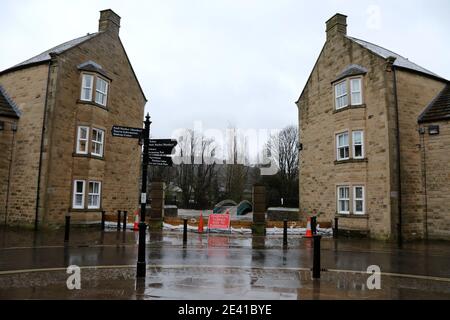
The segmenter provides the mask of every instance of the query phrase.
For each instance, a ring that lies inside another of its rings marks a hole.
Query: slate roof
[[[348,66],[331,82],[333,83],[338,81],[347,77],[365,74],[367,73],[367,69],[359,65],[355,64],[352,64]]]
[[[396,53],[384,48],[369,42],[348,36],[345,36],[349,39],[361,45],[372,52],[385,59],[391,56],[396,58],[394,65],[395,66],[411,70],[444,80],[445,79],[434,73],[410,61],[406,58]]]
[[[20,111],[14,102],[8,95],[5,90],[1,85],[0,87],[0,116],[15,118],[19,118],[21,113]]]
[[[450,120],[450,84],[447,84],[446,86],[427,107],[421,115],[419,116],[418,121],[420,123],[437,121],[442,120]]]
[[[29,65],[42,63],[51,60],[50,53],[54,53],[59,54],[65,51],[70,49],[75,46],[96,36],[99,33],[92,33],[66,42],[54,47],[39,54],[14,66],[3,71],[0,73],[3,73],[25,67]]]

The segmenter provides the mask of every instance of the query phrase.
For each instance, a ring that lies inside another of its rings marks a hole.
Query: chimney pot
[[[120,23],[121,18],[114,11],[110,9],[108,9],[100,11],[99,28],[99,32],[110,32],[116,35],[120,34],[119,33]]]
[[[333,36],[337,35],[341,35],[345,36],[347,33],[347,16],[342,14],[337,13],[327,21],[326,22],[326,28],[327,40],[330,40]]]

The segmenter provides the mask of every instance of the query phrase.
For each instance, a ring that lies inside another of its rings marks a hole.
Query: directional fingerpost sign
[[[113,126],[112,129],[112,135],[116,137],[134,138],[138,139],[141,137],[143,129],[142,128],[138,128],[119,126]]]
[[[171,166],[173,165],[172,158],[168,156],[152,156],[152,154],[149,158],[149,163],[150,165],[159,166]]]
[[[162,156],[165,155],[169,155],[173,152],[172,151],[177,144],[177,141],[172,139],[150,139],[149,146],[149,154],[152,155],[158,155]]]
[[[172,158],[166,155],[172,154],[173,148],[177,145],[177,141],[172,139],[150,139],[148,152],[149,156],[149,164],[157,166],[173,166]]]

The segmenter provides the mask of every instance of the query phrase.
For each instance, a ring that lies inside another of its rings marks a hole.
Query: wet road
[[[282,238],[278,236],[256,237],[233,235],[201,235],[189,233],[187,246],[183,249],[181,233],[172,232],[147,236],[147,263],[151,265],[205,265],[270,268],[310,268],[312,264],[312,240],[299,237],[290,236],[288,250],[282,250]],[[72,231],[70,244],[64,247],[62,232],[55,232],[35,236],[33,232],[18,230],[3,230],[0,237],[0,271],[11,270],[65,267],[72,264],[85,266],[135,265],[137,254],[137,233],[130,231],[125,232],[88,230],[83,229]],[[438,242],[426,244],[418,242],[405,244],[400,249],[396,244],[358,239],[341,239],[323,238],[321,242],[322,268],[343,270],[364,271],[371,265],[378,265],[383,272],[442,277],[450,278],[450,245],[444,242]]]
[[[236,299],[236,292],[242,290],[244,298],[298,298],[298,289],[303,288],[302,296],[314,297],[314,287],[307,275],[301,280],[301,272],[307,272],[312,266],[312,240],[290,235],[288,249],[282,249],[282,236],[255,237],[239,235],[222,235],[218,234],[202,235],[189,232],[187,246],[183,247],[182,234],[175,232],[153,233],[147,236],[147,263],[149,267],[148,286],[140,293],[135,290],[134,271],[137,255],[137,232],[112,230],[103,232],[93,229],[75,229],[71,231],[71,242],[64,246],[62,231],[36,233],[29,231],[0,228],[0,279],[14,287],[20,287],[20,282],[4,276],[19,277],[15,271],[33,269],[62,268],[52,272],[61,272],[60,277],[65,277],[64,268],[70,265],[77,265],[81,267],[101,267],[96,269],[85,269],[92,273],[107,269],[110,276],[121,269],[117,289],[111,289],[110,294],[117,298],[123,293],[126,298],[153,297],[178,298],[189,297],[188,288],[197,288],[199,283],[206,282],[205,288],[220,286],[219,296],[225,298],[230,291]],[[445,242],[420,242],[406,243],[400,248],[394,243],[356,239],[341,239],[323,238],[321,242],[321,252],[322,268],[329,269],[329,273],[324,272],[324,277],[329,276],[331,285],[327,290],[327,281],[322,281],[319,297],[325,298],[328,290],[330,297],[336,297],[336,290],[339,286],[339,280],[332,273],[349,274],[353,271],[365,273],[369,265],[379,265],[386,284],[399,285],[396,281],[410,281],[402,286],[423,288],[418,292],[413,290],[421,298],[426,291],[429,298],[438,292],[437,297],[450,297],[450,245]],[[90,293],[95,296],[94,292],[103,292],[101,296],[107,298],[108,294],[101,290],[101,281],[94,280]],[[58,295],[49,297],[65,297],[68,293],[57,285],[57,289],[47,291]],[[200,299],[210,297],[210,292],[206,289],[196,291],[195,297]],[[51,270],[42,270],[32,276],[35,282]],[[14,297],[13,291],[3,292],[0,288],[0,297]],[[254,291],[255,284],[272,290]],[[16,297],[31,297],[21,289]],[[349,299],[348,290],[342,290],[340,294]],[[368,298],[359,291],[356,298]],[[436,280],[430,289],[425,285]],[[392,289],[388,295],[379,297],[393,297]],[[101,275],[97,274],[91,279],[98,279]],[[189,284],[191,280],[197,278],[197,282]],[[281,290],[274,291],[273,284]],[[353,281],[351,286],[362,283]],[[109,281],[107,287],[114,288]],[[78,297],[73,293],[67,297]],[[47,287],[56,285],[48,282]],[[406,297],[415,296],[411,292]],[[378,297],[372,293],[371,297]]]

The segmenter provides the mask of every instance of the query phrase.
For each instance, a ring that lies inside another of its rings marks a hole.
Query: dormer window
[[[367,69],[359,65],[351,64],[344,69],[331,83],[334,87],[335,110],[339,110],[348,107],[356,106],[360,106],[364,104],[363,97],[363,76],[367,73]]]
[[[88,61],[81,64],[77,67],[81,72],[81,88],[80,101],[85,102],[89,102],[93,104],[98,105],[102,107],[106,107],[108,102],[108,95],[109,87],[111,79],[102,67],[98,64],[93,61]]]
[[[109,85],[108,81],[98,75],[83,73],[82,76],[82,84],[80,101],[94,102],[100,105],[105,107],[107,104],[108,87]],[[94,90],[94,82],[95,84],[95,93]]]
[[[358,106],[363,104],[362,89],[362,77],[356,78],[349,78],[337,83],[334,85],[335,91],[335,106],[336,110],[344,108],[348,106]],[[350,92],[350,95],[347,93]]]

